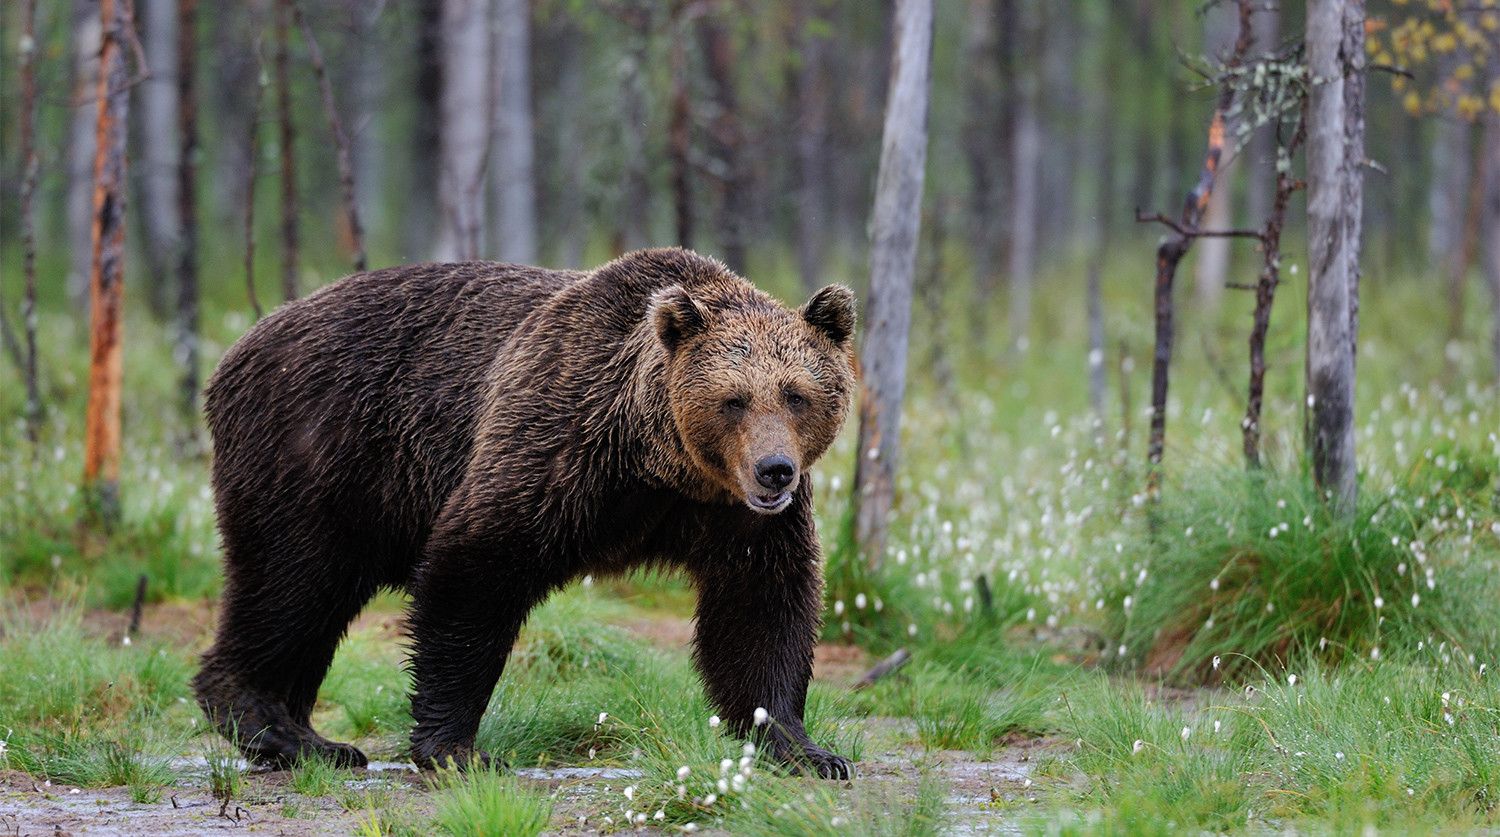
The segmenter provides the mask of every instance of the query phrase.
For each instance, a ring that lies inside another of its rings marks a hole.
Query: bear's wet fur
[[[496,263],[424,264],[356,274],[272,312],[227,352],[207,387],[206,410],[214,445],[213,486],[227,574],[216,636],[193,683],[202,709],[253,761],[283,766],[306,754],[362,766],[362,752],[319,736],[308,722],[319,687],[348,624],[379,589],[408,591],[414,758],[423,767],[488,758],[473,748],[479,722],[527,613],[553,591],[586,574],[607,575],[649,564],[684,571],[698,590],[694,657],[708,696],[735,734],[760,736],[776,757],[832,778],[850,776],[850,762],[811,743],[802,719],[821,610],[821,563],[806,469],[826,451],[848,414],[852,394],[854,305],[849,289],[830,285],[797,310],[787,309],[712,259],[676,248],[632,252],[591,272],[558,271]],[[754,728],[755,709],[767,709],[773,723]]]

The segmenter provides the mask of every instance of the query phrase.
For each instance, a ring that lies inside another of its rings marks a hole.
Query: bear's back
[[[362,548],[402,565],[424,541],[441,502],[461,478],[484,397],[486,375],[503,344],[532,310],[588,274],[485,262],[402,266],[350,276],[278,309],[256,325],[228,351],[208,383],[205,405],[214,446],[213,477],[221,525],[286,526],[287,509],[298,509],[297,516],[342,530],[341,537],[362,541]]]

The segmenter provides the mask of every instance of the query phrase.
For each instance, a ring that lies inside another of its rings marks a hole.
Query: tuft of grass
[[[331,795],[334,791],[344,787],[344,783],[353,776],[351,771],[339,768],[329,761],[318,757],[305,757],[299,759],[290,771],[289,782],[291,788],[299,794],[318,797]]]
[[[208,789],[214,798],[222,802],[228,802],[242,797],[245,786],[244,770],[240,766],[239,756],[235,748],[229,746],[218,737],[213,737],[207,746],[204,756],[207,767]]]
[[[1420,644],[1442,643],[1490,658],[1500,647],[1500,614],[1482,604],[1500,593],[1481,556],[1500,553],[1485,526],[1490,498],[1476,472],[1495,473],[1493,457],[1470,455],[1465,467],[1446,470],[1436,480],[1417,472],[1382,496],[1364,496],[1356,513],[1347,519],[1336,518],[1302,480],[1267,475],[1221,474],[1201,478],[1194,491],[1168,495],[1157,510],[1155,524],[1124,551],[1116,585],[1104,598],[1116,604],[1105,623],[1117,659],[1184,682],[1235,681],[1261,667],[1280,669],[1293,661],[1312,659],[1329,664],[1411,651]]]
[[[549,798],[526,788],[517,779],[494,770],[472,767],[466,771],[451,770],[439,772],[433,780],[436,794],[432,826],[440,833],[457,837],[534,837],[546,828],[551,817],[552,803]]]

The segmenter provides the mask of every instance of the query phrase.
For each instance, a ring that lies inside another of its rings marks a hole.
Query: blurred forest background
[[[248,309],[242,266],[247,208],[253,204],[260,303],[267,307],[349,271],[356,247],[342,199],[337,151],[313,63],[314,38],[347,143],[358,213],[371,266],[465,256],[582,267],[642,245],[683,244],[717,255],[748,276],[789,291],[835,279],[861,286],[890,62],[890,3],[805,0],[787,2],[506,0],[300,0],[305,27],[282,0],[212,3],[134,0],[143,67],[132,66],[129,121],[127,296],[169,323],[176,305],[184,227],[197,239],[204,293]],[[1156,230],[1138,227],[1132,212],[1175,208],[1197,175],[1216,91],[1211,79],[1237,35],[1234,4],[1165,0],[941,0],[935,6],[923,249],[943,249],[941,279],[975,316],[951,327],[1024,345],[1056,335],[1029,310],[1035,294],[1083,300],[1083,263],[1101,264],[1108,288],[1140,287]],[[1366,271],[1374,282],[1419,273],[1436,294],[1453,294],[1457,320],[1466,274],[1478,265],[1480,191],[1489,88],[1483,58],[1495,38],[1492,3],[1372,3],[1372,62],[1416,77],[1373,71],[1369,89]],[[100,31],[98,0],[40,0],[35,27],[38,167],[35,203],[43,300],[86,308]],[[1205,226],[1260,226],[1275,191],[1275,149],[1264,126],[1236,139]],[[4,194],[16,196],[24,176],[18,138],[23,1],[4,10]],[[1222,241],[1198,246],[1191,279],[1198,306],[1215,310],[1254,252]],[[1273,52],[1301,36],[1302,2],[1256,3],[1254,56]],[[183,220],[179,194],[183,95],[196,113],[194,218]],[[19,302],[19,201],[1,203],[10,320]],[[197,6],[191,32],[182,32],[180,16]]]

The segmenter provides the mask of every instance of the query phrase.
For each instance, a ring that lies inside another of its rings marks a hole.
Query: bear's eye
[[[788,406],[797,409],[804,407],[807,403],[806,399],[799,393],[794,390],[787,390],[783,395]]]
[[[745,412],[748,408],[748,404],[744,398],[736,396],[726,399],[723,404],[723,408],[726,413],[737,414]]]

